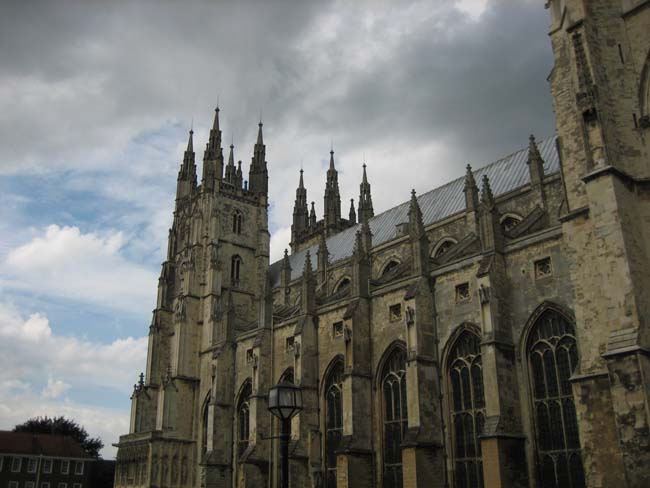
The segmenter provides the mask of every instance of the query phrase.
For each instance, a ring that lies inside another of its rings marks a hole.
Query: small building
[[[49,434],[37,434],[20,432],[0,431],[0,487],[5,488],[91,488],[91,477],[92,465],[95,460],[88,455],[77,441],[68,436]]]

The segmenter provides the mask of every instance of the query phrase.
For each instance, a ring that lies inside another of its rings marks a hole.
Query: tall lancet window
[[[402,441],[406,434],[407,426],[406,366],[405,351],[401,348],[395,348],[386,360],[381,375],[382,404],[383,414],[383,475],[385,488],[399,488],[403,487],[402,466]]]
[[[458,337],[450,351],[448,363],[448,370],[449,382],[451,389],[450,408],[452,420],[452,451],[454,466],[454,486],[458,488],[483,488],[483,474],[481,448],[479,437],[483,429],[485,414],[485,405],[479,337],[473,332],[466,330]]]
[[[574,326],[561,314],[553,310],[547,310],[537,320],[533,326],[528,340],[527,351],[534,408],[534,418],[537,446],[538,472],[540,487],[551,487],[584,488],[585,484],[580,448],[577,419],[570,381],[570,377],[577,367],[579,358]]]
[[[238,456],[241,456],[249,445],[250,431],[250,398],[252,394],[252,386],[250,381],[247,381],[242,388],[237,405],[237,450]]]
[[[208,393],[207,397],[204,403],[203,413],[202,418],[202,428],[201,451],[203,455],[207,452],[208,442],[208,436],[209,414],[209,400],[212,393]]]
[[[343,361],[337,358],[330,368],[325,384],[324,394],[325,396],[325,424],[326,428],[325,437],[325,448],[326,488],[336,488],[337,484],[336,479],[336,452],[340,447],[342,436],[342,387]]]
[[[241,257],[235,254],[231,259],[231,282],[234,286],[239,284],[242,261]]]
[[[233,233],[237,234],[241,234],[242,230],[242,216],[241,212],[237,210],[233,213],[232,222],[232,229]]]

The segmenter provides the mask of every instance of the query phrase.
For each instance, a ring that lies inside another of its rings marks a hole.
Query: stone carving
[[[407,306],[405,312],[405,322],[407,326],[412,326],[415,322],[415,311],[413,307]]]
[[[186,308],[185,297],[184,295],[180,295],[177,300],[175,307],[174,313],[175,315],[175,319],[178,321],[183,321],[186,317]]]
[[[489,303],[490,299],[490,288],[485,286],[481,283],[478,290],[480,302],[481,304],[485,304]]]

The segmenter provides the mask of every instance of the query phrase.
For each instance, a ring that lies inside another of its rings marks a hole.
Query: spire
[[[317,218],[315,210],[315,202],[311,201],[311,208],[309,216],[309,226],[312,230],[316,228],[317,222]]]
[[[424,236],[424,227],[421,210],[418,202],[415,190],[413,189],[411,192],[411,197],[409,205],[409,210],[408,214],[409,218],[409,231],[412,237],[417,238]]]
[[[214,186],[214,179],[221,180],[223,176],[223,151],[221,145],[222,141],[222,137],[219,120],[219,107],[217,106],[215,110],[213,125],[210,131],[208,142],[204,154],[204,160],[202,176],[202,182],[204,190],[212,190]]]
[[[488,176],[484,175],[482,180],[481,201],[481,207],[479,215],[481,247],[483,251],[501,251],[503,246],[503,230],[500,224],[500,218],[498,209],[496,205],[494,196],[491,189]]]
[[[225,181],[233,185],[235,184],[236,174],[236,169],[234,163],[234,146],[232,143],[230,146],[230,151],[229,156],[228,163],[225,170]]]
[[[478,207],[478,188],[473,174],[472,169],[469,163],[466,168],[466,172],[463,192],[465,193],[466,209],[468,211],[475,211]]]
[[[238,161],[237,169],[236,172],[236,176],[235,180],[236,180],[235,184],[237,188],[241,188],[243,183],[242,163],[241,161]]]
[[[334,164],[334,152],[331,148],[330,155],[330,165],[327,174],[326,186],[324,194],[324,225],[327,232],[330,233],[336,232],[340,227],[341,215],[341,207],[340,194],[338,182],[338,173]]]
[[[186,156],[188,153],[193,153],[193,130],[192,128],[189,132],[189,135],[187,147],[185,152]]]
[[[261,120],[260,121],[258,125],[258,132],[256,145],[263,145],[263,129],[262,131],[263,124]]]
[[[534,186],[542,183],[544,176],[544,162],[536,142],[534,135],[530,135],[529,140],[529,153],[528,162],[531,182]]]
[[[411,240],[413,265],[413,269],[414,273],[420,276],[427,276],[429,268],[429,248],[428,239],[425,232],[422,214],[417,198],[415,190],[412,190],[409,208],[409,232]]]
[[[349,218],[349,224],[352,225],[356,224],[356,214],[354,204],[354,199],[350,199],[351,205],[350,203]]]
[[[487,175],[484,175],[482,182],[481,199],[481,203],[489,210],[493,208],[495,204],[494,196],[491,189],[489,179]]]
[[[364,162],[363,167],[363,173],[362,182],[360,186],[359,205],[358,203],[359,211],[359,221],[368,220],[374,216],[374,211],[372,202],[371,191],[371,187],[368,181],[367,176],[366,169],[366,165]]]
[[[296,195],[293,213],[293,222],[291,228],[291,243],[292,251],[296,251],[298,249],[298,245],[302,240],[309,226],[309,218],[307,202],[307,192],[304,186],[303,171],[301,168],[298,188],[296,190]]]
[[[305,258],[303,271],[301,292],[302,310],[307,313],[312,313],[315,303],[315,283],[314,283],[310,252],[307,251]]]
[[[181,198],[190,194],[197,187],[197,181],[195,159],[195,154],[193,150],[193,130],[189,130],[189,134],[188,141],[183,160],[178,176],[177,187],[177,199]]]
[[[319,238],[319,243],[317,251],[317,263],[320,280],[321,284],[327,279],[327,269],[329,262],[329,252],[328,250],[324,232],[321,232]]]
[[[285,247],[284,254],[282,261],[281,274],[281,285],[284,287],[288,287],[291,279],[291,268],[288,251]]]
[[[254,147],[254,153],[251,162],[249,173],[249,190],[254,193],[267,195],[268,191],[268,175],[267,164],[265,160],[265,147],[263,140],[262,127],[263,125],[260,119],[258,126],[258,134],[256,143]]]

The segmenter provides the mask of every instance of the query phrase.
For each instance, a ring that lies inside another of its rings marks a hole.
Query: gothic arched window
[[[382,278],[388,276],[390,272],[396,268],[400,264],[397,260],[393,259],[392,258],[384,267],[382,271],[381,276]]]
[[[250,429],[250,399],[252,392],[252,386],[250,381],[247,381],[241,391],[237,405],[237,450],[238,456],[241,456],[248,446],[249,445]]]
[[[435,246],[433,253],[433,259],[437,259],[443,256],[452,246],[456,244],[456,241],[450,238],[444,238],[440,243]]]
[[[504,231],[508,232],[516,226],[522,221],[522,218],[514,214],[505,214],[501,219],[501,226]]]
[[[203,410],[202,421],[203,424],[202,427],[201,452],[204,454],[207,452],[208,436],[209,412],[209,400],[211,395],[212,394],[208,393]]]
[[[336,287],[335,292],[336,293],[344,293],[350,287],[351,283],[350,279],[346,277],[342,279]]]
[[[546,310],[535,322],[528,340],[527,349],[537,446],[538,472],[540,486],[551,487],[585,488],[585,481],[582,463],[575,406],[570,383],[570,377],[578,366],[578,353],[574,327],[564,316],[553,310]]]
[[[382,406],[383,422],[383,475],[385,488],[399,488],[403,487],[402,468],[402,452],[401,445],[407,429],[406,366],[405,351],[401,348],[395,348],[386,360],[381,375]]]
[[[236,234],[241,234],[242,228],[242,216],[241,212],[237,210],[233,213],[232,220],[232,232]]]
[[[473,332],[466,330],[458,337],[449,354],[448,367],[449,382],[451,390],[450,400],[452,443],[452,455],[454,466],[455,480],[454,487],[459,488],[483,488],[483,473],[481,447],[479,437],[483,429],[485,414],[485,404],[480,346],[480,338]]]
[[[241,257],[235,254],[231,259],[231,282],[236,285],[239,281],[240,277],[240,271],[242,263]]]
[[[336,451],[339,449],[342,437],[342,386],[343,364],[342,360],[337,359],[331,367],[325,382],[324,396],[325,408],[325,450],[326,488],[336,488],[337,484],[336,479]]]

